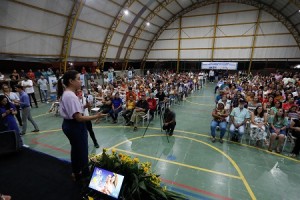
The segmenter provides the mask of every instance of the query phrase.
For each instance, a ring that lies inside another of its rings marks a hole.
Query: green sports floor
[[[264,149],[248,145],[248,141],[244,140],[243,144],[226,141],[222,144],[218,142],[212,143],[210,139],[210,131],[211,113],[214,106],[214,95],[213,91],[215,84],[209,83],[205,88],[192,94],[183,102],[179,105],[174,105],[170,108],[176,112],[177,125],[173,136],[169,138],[169,144],[165,134],[160,130],[160,120],[158,116],[151,122],[144,138],[142,137],[145,129],[141,123],[138,131],[134,132],[132,127],[123,126],[122,120],[116,125],[103,119],[99,124],[94,124],[94,130],[100,145],[100,149],[95,149],[89,137],[89,153],[101,153],[103,148],[114,148],[118,151],[139,158],[142,162],[151,161],[153,171],[161,175],[162,183],[172,190],[185,195],[190,199],[250,199],[277,200],[282,199],[295,200],[300,199],[300,160],[294,159],[287,156],[291,147],[290,143],[282,154],[271,153]],[[68,141],[61,129],[62,119],[47,112],[51,104],[39,104],[39,108],[32,108],[32,114],[40,129],[40,133],[29,133],[33,128],[29,121],[27,133],[23,138],[25,144],[34,149],[62,159],[70,160],[70,146]]]

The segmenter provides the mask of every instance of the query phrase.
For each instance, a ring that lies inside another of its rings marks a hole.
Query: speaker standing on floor
[[[16,131],[3,131],[5,132],[0,132],[0,155],[8,153],[16,152],[20,150],[21,147],[20,142],[20,136],[19,136],[14,132]]]

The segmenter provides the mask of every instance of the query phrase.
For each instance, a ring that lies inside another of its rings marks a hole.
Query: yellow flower
[[[149,170],[149,168],[148,167],[144,167],[144,171],[146,174]]]
[[[134,158],[133,161],[135,163],[139,163],[139,159],[138,158]]]
[[[116,149],[112,149],[112,154],[115,154],[116,153]]]

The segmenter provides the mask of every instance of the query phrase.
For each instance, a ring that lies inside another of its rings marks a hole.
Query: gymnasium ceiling
[[[181,16],[198,8],[213,4],[224,4],[233,5],[237,3],[255,7],[256,8],[272,15],[287,28],[295,40],[299,48],[300,40],[299,36],[300,28],[300,0],[0,0],[0,59],[43,59],[57,61],[94,61],[100,64],[109,61],[127,61],[132,60],[137,61],[146,60],[149,53],[154,44],[165,29]]]

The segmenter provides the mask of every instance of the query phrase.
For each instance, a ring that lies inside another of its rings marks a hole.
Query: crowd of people
[[[300,118],[298,107],[300,103],[300,75],[296,73],[276,73],[265,76],[259,74],[247,77],[239,74],[219,73],[212,70],[208,72],[200,71],[201,72],[176,73],[165,71],[158,73],[147,73],[143,76],[138,75],[131,71],[130,73],[118,75],[110,68],[109,74],[101,85],[94,76],[89,76],[89,87],[84,87],[80,79],[80,73],[74,70],[70,70],[59,76],[57,96],[58,97],[59,113],[63,119],[62,128],[71,145],[71,156],[73,175],[76,181],[89,173],[86,167],[88,162],[88,145],[87,134],[89,133],[96,148],[100,148],[92,127],[92,120],[99,122],[101,118],[110,116],[113,124],[118,123],[118,118],[123,117],[126,126],[133,126],[133,130],[137,131],[139,121],[146,118],[150,122],[156,115],[162,115],[162,127],[169,136],[173,135],[176,124],[176,115],[170,108],[172,104],[179,103],[192,93],[203,88],[208,82],[217,83],[215,88],[216,98],[216,106],[213,110],[212,115],[211,130],[212,142],[216,142],[216,129],[220,129],[219,141],[221,144],[228,128],[231,141],[240,142],[249,128],[250,139],[258,145],[260,143],[268,145],[268,150],[272,151],[274,147],[276,152],[280,153],[289,132],[296,141],[291,156],[295,157],[299,155]],[[3,94],[0,96],[2,128],[13,130],[21,135],[26,134],[27,119],[33,124],[34,128],[33,132],[39,132],[39,127],[32,118],[30,113],[32,105],[30,97],[38,108],[38,105],[34,94],[33,85],[38,84],[41,91],[43,102],[48,103],[48,83],[46,74],[41,73],[39,77],[30,70],[27,74],[20,75],[14,70],[11,76],[12,80],[16,79],[17,83],[10,88],[6,84],[2,85]],[[91,108],[99,108],[96,114],[90,115]],[[18,126],[22,126],[21,132]]]
[[[216,107],[212,113],[211,133],[213,143],[216,139],[216,129],[218,125],[220,129],[220,141],[221,143],[229,125],[230,140],[240,142],[245,134],[245,129],[248,128],[249,130],[250,139],[258,145],[258,143],[267,144],[269,152],[274,150],[278,153],[281,152],[284,144],[287,139],[295,141],[295,146],[290,155],[290,156],[295,157],[299,155],[299,139],[300,132],[298,128],[298,122],[300,115],[299,107],[300,103],[300,74],[296,72],[286,72],[282,73],[278,71],[265,76],[259,74],[252,76],[247,76],[231,75],[227,77],[222,77],[217,83],[214,91],[219,93],[216,96]]]

